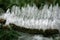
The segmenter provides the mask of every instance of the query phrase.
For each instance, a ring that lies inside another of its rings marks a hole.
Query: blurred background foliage
[[[16,5],[21,7],[27,5],[25,4],[30,4],[31,5],[36,4],[36,5],[39,9],[40,6],[44,6],[44,4],[46,4],[51,5],[49,4],[55,5],[57,2],[60,6],[60,0],[0,0],[0,8],[1,8],[6,11],[6,10],[12,6],[12,5]]]

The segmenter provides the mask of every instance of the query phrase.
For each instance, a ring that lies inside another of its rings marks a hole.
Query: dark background
[[[12,6],[12,5],[16,5],[21,7],[25,5],[26,4],[30,4],[32,7],[33,3],[36,4],[36,5],[38,8],[45,5],[46,4],[50,5],[51,3],[53,6],[56,5],[58,3],[60,7],[60,0],[0,0],[0,8],[1,8],[5,11],[9,8],[13,7]]]

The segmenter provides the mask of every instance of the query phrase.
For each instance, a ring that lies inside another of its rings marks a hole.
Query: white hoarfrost
[[[34,29],[45,29],[43,30],[51,28],[52,29],[59,29],[60,27],[60,6],[59,8],[58,3],[56,6],[52,7],[52,4],[48,9],[48,5],[45,5],[42,10],[39,9],[34,5],[35,6],[31,6],[27,5],[27,7],[23,7],[20,9],[19,7],[15,6],[12,7],[11,12],[9,8],[5,14],[2,14],[2,16],[0,16],[7,20],[6,23],[7,26],[9,23],[13,23],[21,27],[29,28]]]

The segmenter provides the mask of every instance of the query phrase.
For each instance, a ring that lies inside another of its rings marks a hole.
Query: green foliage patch
[[[17,40],[19,36],[21,36],[18,32],[11,29],[3,29],[1,25],[0,28],[1,26],[0,31],[0,40]]]
[[[49,4],[55,5],[57,2],[60,6],[60,0],[0,0],[0,8],[3,8],[5,11],[13,5],[17,5],[21,7],[24,6],[26,6],[26,4],[30,4],[32,7],[33,3],[34,5],[35,3],[38,8],[46,4],[51,5]]]

